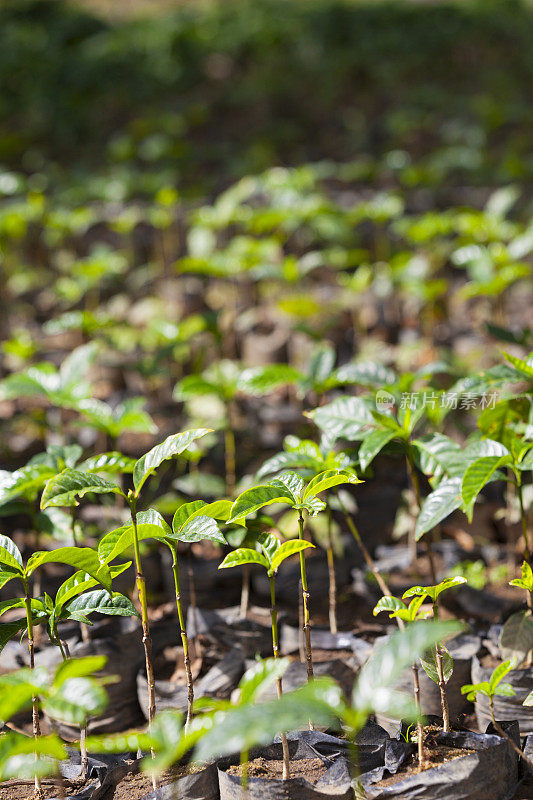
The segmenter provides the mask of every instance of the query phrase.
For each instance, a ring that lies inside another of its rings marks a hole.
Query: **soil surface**
[[[410,762],[398,773],[383,780],[376,785],[382,787],[386,787],[394,785],[416,774],[452,761],[476,752],[473,750],[434,745],[429,748],[426,744],[425,751],[427,759],[423,768],[419,768],[416,755],[412,756]]]
[[[319,758],[309,758],[290,761],[290,778],[303,778],[313,785],[322,777],[327,770],[327,768]],[[271,780],[282,780],[283,764],[282,760],[271,760],[259,757],[248,763],[248,777],[268,779]],[[241,764],[230,767],[227,771],[229,774],[241,777]]]

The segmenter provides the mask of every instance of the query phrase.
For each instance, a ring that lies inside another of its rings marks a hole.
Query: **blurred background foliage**
[[[533,172],[529,135],[533,118],[533,7],[517,0],[483,0],[479,2],[356,2],[352,0],[225,0],[221,2],[107,2],[100,0],[67,3],[60,0],[6,0],[0,7],[0,162],[17,174],[0,177],[0,193],[15,194],[18,180],[31,174],[35,191],[77,188],[78,194],[121,200],[128,196],[153,195],[163,179],[190,197],[218,191],[237,178],[279,164],[291,165],[325,159],[352,164],[353,178],[409,187],[500,185],[511,181],[530,182]],[[117,179],[98,182],[99,175]]]

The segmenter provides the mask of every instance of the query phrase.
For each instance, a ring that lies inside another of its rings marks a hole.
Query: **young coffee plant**
[[[273,653],[275,659],[279,659],[279,650],[275,580],[276,572],[285,559],[306,549],[315,546],[306,541],[298,540],[288,541],[282,544],[274,534],[259,535],[258,542],[262,552],[249,548],[239,548],[228,554],[220,565],[218,569],[254,564],[258,564],[264,567],[267,571],[270,588],[271,606],[270,610],[271,618]],[[283,779],[289,779],[289,754],[287,741],[284,732],[281,736],[283,751]],[[277,681],[277,692],[279,698],[282,694],[282,679],[280,675]]]
[[[501,737],[505,739],[520,758],[524,759],[530,769],[533,768],[533,763],[516,744],[513,740],[496,719],[494,705],[494,698],[498,696],[507,697],[513,697],[516,693],[511,684],[507,683],[502,683],[503,679],[516,667],[516,661],[511,659],[504,662],[495,668],[489,680],[476,684],[469,684],[461,686],[461,693],[466,694],[469,701],[475,702],[478,694],[483,694],[488,698],[490,713],[494,728]],[[531,705],[530,698],[533,702],[532,692],[524,701],[523,705]]]
[[[196,429],[172,435],[138,459],[135,463],[133,471],[133,489],[129,489],[126,494],[117,484],[94,474],[72,469],[66,469],[47,483],[41,499],[41,508],[45,509],[51,506],[67,507],[77,505],[78,499],[87,494],[115,494],[124,498],[130,509],[132,532],[132,542],[134,550],[137,588],[140,604],[149,698],[149,723],[153,718],[155,711],[155,689],[151,640],[149,628],[146,585],[141,560],[137,527],[137,506],[141,492],[146,482],[162,463],[179,455],[196,439],[208,433],[208,429]]]
[[[112,531],[103,537],[98,546],[98,554],[102,562],[108,564],[135,544],[135,539],[139,542],[145,539],[152,539],[163,542],[169,549],[172,557],[172,567],[175,589],[175,595],[187,682],[188,696],[186,727],[191,723],[194,691],[185,619],[182,606],[178,554],[178,542],[191,543],[206,540],[225,545],[225,540],[219,529],[216,519],[226,520],[231,508],[231,500],[219,500],[209,504],[202,501],[195,501],[181,505],[174,515],[171,529],[158,512],[153,509],[136,514],[136,525],[132,523]]]
[[[229,522],[234,522],[251,514],[266,506],[279,503],[289,506],[298,512],[299,539],[304,540],[304,513],[314,516],[325,508],[325,503],[318,499],[317,495],[335,486],[359,482],[353,470],[344,469],[342,470],[328,470],[317,475],[306,484],[303,478],[294,472],[287,471],[267,483],[249,489],[238,496],[232,507]],[[309,595],[304,554],[304,550],[300,550],[300,562],[303,608],[303,631],[305,639],[305,651],[308,679],[313,678],[313,670],[310,625]]]
[[[378,602],[373,610],[374,616],[383,611],[389,612],[389,618],[395,618],[405,624],[411,624],[415,622],[419,616],[421,607],[425,598],[422,594],[412,599],[408,606],[400,599],[389,595],[382,597]],[[422,720],[422,714],[420,698],[420,687],[418,661],[412,663],[413,679],[413,690],[415,703],[419,717],[417,721],[417,741],[418,759],[419,767],[422,768],[425,762],[424,753],[424,742]]]
[[[502,627],[499,639],[500,650],[504,659],[512,659],[518,664],[526,663],[530,667],[533,653],[533,617],[532,606],[533,584],[533,572],[528,562],[524,561],[521,568],[521,577],[510,581],[510,585],[524,590],[527,602],[527,609],[511,614]]]
[[[453,673],[453,661],[448,651],[440,643],[436,643],[434,652],[429,652],[420,659],[425,672],[439,686],[443,719],[443,728],[445,732],[450,731],[450,718],[445,686]],[[425,599],[429,598],[433,606],[433,620],[439,620],[439,597],[445,591],[466,582],[462,576],[453,578],[447,578],[437,585],[424,587],[418,586],[410,588],[404,593],[403,598],[414,597]],[[413,610],[417,607],[413,606]]]
[[[287,436],[284,441],[284,450],[273,456],[264,463],[255,477],[260,480],[270,475],[274,475],[288,469],[294,470],[306,478],[311,478],[327,470],[353,468],[354,464],[353,456],[343,450],[335,450],[331,440],[323,434],[318,444],[311,440],[302,440],[295,436]],[[384,594],[390,594],[387,584],[375,564],[357,529],[341,495],[338,490],[327,494],[327,505],[326,512],[328,516],[327,531],[327,545],[326,549],[328,565],[329,585],[329,613],[330,629],[332,633],[337,633],[336,594],[336,584],[333,543],[331,534],[333,509],[340,510],[361,551],[367,565]]]
[[[29,707],[42,711],[53,720],[66,724],[76,725],[85,731],[88,718],[103,713],[108,701],[102,680],[94,676],[105,664],[106,658],[102,656],[91,656],[74,660],[66,660],[56,668],[26,668],[0,676],[0,719],[9,726],[9,721],[13,716]],[[42,798],[41,779],[57,773],[57,761],[66,758],[67,752],[56,735],[42,736],[36,731],[31,739],[16,731],[0,737],[0,780],[13,778],[34,780],[34,798]],[[72,785],[85,782],[87,765],[86,752],[82,746],[82,756],[80,776]]]

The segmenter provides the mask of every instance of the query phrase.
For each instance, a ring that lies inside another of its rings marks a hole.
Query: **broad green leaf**
[[[84,617],[88,617],[92,613],[98,613],[111,616],[139,616],[139,614],[129,598],[119,593],[115,592],[111,594],[105,590],[94,590],[85,593],[73,598],[70,602],[63,607],[63,616],[68,617],[69,615],[81,613]]]
[[[468,466],[464,474],[462,482],[461,491],[464,506],[466,510],[469,521],[472,522],[474,504],[477,497],[482,488],[490,481],[499,468],[511,462],[511,456],[487,456],[478,459]]]
[[[419,610],[426,598],[426,594],[421,594],[420,596],[416,597],[412,600],[407,608],[403,609],[401,608],[391,613],[389,617],[396,617],[406,622],[411,623],[415,621]]]
[[[252,563],[259,564],[268,570],[270,568],[270,564],[264,555],[255,550],[248,548],[238,548],[227,555],[219,566],[219,569],[234,567]]]
[[[519,396],[500,400],[494,407],[487,407],[479,416],[477,422],[478,427],[485,436],[502,444],[510,450],[510,442],[515,436],[513,425],[527,421],[530,410],[530,402],[528,397]]]
[[[67,758],[66,748],[57,735],[40,736],[36,739],[10,731],[3,735],[0,745],[0,781],[5,781],[12,778],[32,780],[36,774],[41,777],[55,774],[58,770],[57,761]]]
[[[533,618],[530,611],[513,613],[506,621],[502,629],[499,643],[503,658],[514,660],[518,663],[524,662],[528,654],[533,648]]]
[[[320,429],[333,441],[341,437],[353,441],[363,438],[363,433],[369,426],[374,427],[375,423],[367,403],[361,397],[341,397],[329,404],[315,409],[307,414]]]
[[[226,521],[230,514],[232,506],[232,500],[222,499],[210,503],[200,500],[185,503],[178,508],[174,515],[172,526],[173,532],[177,535],[185,524],[193,517],[204,516],[219,520]]]
[[[95,681],[87,677],[74,677],[63,682],[54,694],[43,701],[43,711],[53,719],[68,724],[83,726],[87,719],[101,714],[106,708],[108,700],[106,690]]]
[[[97,342],[91,342],[76,348],[65,358],[59,370],[61,385],[63,388],[72,387],[76,387],[83,379],[89,367],[94,360],[96,356],[99,346]]]
[[[278,700],[267,701],[261,704],[259,714],[257,706],[251,703],[236,707],[228,712],[218,712],[213,719],[213,727],[199,739],[194,756],[199,763],[236,752],[249,751],[253,746],[267,745],[279,732],[286,732],[303,727],[312,719],[315,725],[328,727],[337,719],[338,713],[343,707],[341,690],[330,677],[319,677],[294,692],[285,694]]]
[[[453,478],[444,481],[432,492],[427,496],[423,502],[416,524],[416,536],[417,542],[426,532],[431,530],[444,519],[461,506],[462,501],[461,494],[461,478]]]
[[[503,696],[508,697],[515,696],[516,694],[515,690],[511,684],[505,683],[500,683],[494,690],[494,696]]]
[[[22,685],[9,687],[9,691],[3,690],[0,697],[0,724],[7,722],[16,714],[22,710],[30,706],[34,690],[32,684],[20,684]],[[1,757],[2,748],[0,745],[0,761]]]
[[[356,709],[377,713],[389,713],[391,704],[396,699],[390,696],[403,671],[417,661],[420,656],[430,648],[461,631],[462,627],[461,623],[453,621],[425,620],[411,624],[406,630],[396,632],[386,641],[376,646],[373,654],[361,669],[353,691],[353,705]]]
[[[383,596],[378,602],[375,606],[373,610],[373,615],[377,616],[380,612],[385,611],[390,613],[395,612],[401,609],[406,610],[406,605],[398,598],[391,596]]]
[[[531,691],[526,698],[523,703],[524,706],[529,707],[533,706],[533,691]]]
[[[87,459],[78,466],[80,470],[86,472],[97,472],[125,474],[133,472],[135,460],[116,451],[110,451]]]
[[[256,475],[257,480],[261,480],[267,476],[272,475],[287,470],[307,470],[316,471],[318,463],[316,458],[306,453],[290,452],[280,452],[265,462]]]
[[[529,592],[533,592],[533,572],[529,564],[525,560],[521,567],[521,579],[514,579],[510,581],[510,585],[519,587],[524,589]]]
[[[242,704],[257,700],[267,692],[270,688],[274,686],[278,678],[282,677],[290,665],[290,659],[286,657],[284,658],[269,658],[258,661],[249,668],[246,671],[239,682],[239,703]]]
[[[359,463],[364,472],[373,460],[396,435],[395,430],[383,429],[378,429],[373,431],[367,436],[363,440],[359,449],[358,453]]]
[[[111,575],[107,566],[102,564],[99,560],[96,552],[90,548],[84,547],[65,547],[50,551],[42,551],[34,553],[30,558],[27,564],[26,571],[28,576],[43,564],[48,563],[58,563],[70,565],[78,570],[82,570],[90,575],[103,585],[106,589],[111,590]]]
[[[483,682],[476,684],[466,684],[461,687],[461,694],[466,694],[469,701],[474,702],[478,693],[488,696],[486,697],[490,697],[492,693],[490,685],[488,682]]]
[[[6,612],[13,609],[18,608],[25,608],[25,603],[23,598],[12,598],[0,602],[0,617]]]
[[[304,490],[302,498],[304,502],[314,497],[320,493],[332,487],[350,483],[351,484],[361,483],[352,469],[344,469],[342,470],[327,470],[314,477],[307,485]]]
[[[282,562],[290,556],[309,548],[313,548],[315,546],[309,542],[303,540],[295,539],[283,543],[276,551],[271,560],[270,567],[270,572],[276,572]]]
[[[438,484],[445,476],[452,477],[457,477],[463,473],[463,451],[459,444],[441,433],[431,433],[412,442],[413,448],[417,451],[421,470],[426,475],[434,477]]]
[[[433,586],[416,586],[409,589],[403,594],[404,598],[420,595],[428,596],[434,603],[437,600],[441,593],[447,590],[467,582],[465,578],[461,576],[456,576],[454,577],[446,578],[438,584]]]
[[[244,394],[257,395],[263,395],[283,386],[296,383],[302,378],[301,374],[297,369],[285,364],[272,364],[264,366],[254,367],[243,370],[237,382],[238,391]]]
[[[63,582],[56,593],[55,604],[58,609],[74,597],[91,588],[98,584],[98,581],[82,570],[80,570]],[[131,562],[110,567],[111,578],[113,579],[121,574],[131,566]]]
[[[275,486],[268,484],[263,484],[247,490],[237,497],[231,509],[231,515],[227,523],[235,522],[249,515],[266,506],[277,503],[285,503],[291,505],[294,503],[294,498],[285,487],[280,484]]]
[[[33,464],[24,467],[11,473],[3,473],[0,479],[0,505],[3,505],[18,497],[26,495],[32,495],[42,488],[48,479],[55,475],[55,471],[48,466],[43,464]]]
[[[79,470],[68,468],[47,482],[41,498],[41,509],[45,509],[50,506],[67,506],[78,505],[77,499],[88,493],[101,494],[111,493],[122,494],[120,487],[113,483],[93,473],[86,473]]]
[[[395,377],[394,372],[381,364],[372,361],[368,362],[349,363],[337,369],[335,373],[335,380],[337,384],[344,385],[355,384],[371,388],[378,388],[395,383]]]
[[[9,640],[26,628],[26,619],[25,617],[21,619],[13,622],[0,623],[0,652],[1,652]]]
[[[292,498],[294,505],[302,501],[305,484],[303,478],[297,473],[293,471],[284,471],[275,478],[271,479],[269,485],[286,489]]]
[[[191,517],[180,529],[178,534],[174,533],[168,538],[178,539],[178,541],[191,543],[206,540],[214,541],[224,545],[228,543],[220,531],[216,521],[210,517],[201,515]]]
[[[0,564],[16,572],[22,572],[23,564],[22,556],[17,546],[9,537],[0,534]]]
[[[136,493],[138,495],[147,478],[160,466],[163,461],[170,459],[178,455],[188,448],[193,441],[211,432],[211,429],[199,428],[168,436],[166,440],[153,448],[136,462],[133,473],[133,480]]]
[[[434,647],[424,653],[420,660],[423,668],[425,672],[432,681],[437,684],[439,683],[439,677],[438,673],[436,653]],[[444,683],[447,683],[453,674],[453,660],[449,652],[445,647],[441,647]]]
[[[137,731],[128,731],[123,733],[105,734],[88,736],[86,741],[88,752],[93,753],[116,754],[122,754],[126,752],[141,750],[144,751],[149,751],[154,742],[153,738],[148,733]]]
[[[533,357],[531,353],[528,361],[518,358],[508,353],[504,353],[506,360],[510,362],[520,374],[524,378],[530,381],[533,381],[533,367],[531,363],[530,363]]]
[[[498,666],[494,671],[490,679],[490,687],[493,691],[503,679],[515,666],[515,662],[512,660],[507,660]]]
[[[60,687],[67,679],[82,677],[86,677],[102,670],[107,662],[107,657],[99,655],[70,659],[61,663],[58,667],[55,674],[53,683],[55,687]]]
[[[129,523],[106,534],[101,540],[98,546],[98,557],[101,563],[107,564],[133,545],[134,535],[133,523]],[[153,509],[136,514],[137,536],[139,541],[150,538],[159,540],[163,540],[171,535],[171,529],[161,515]]]

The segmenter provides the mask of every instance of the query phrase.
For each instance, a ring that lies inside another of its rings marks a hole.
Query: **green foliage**
[[[510,697],[515,695],[515,691],[511,685],[507,683],[501,683],[508,673],[514,669],[516,665],[513,660],[508,660],[495,668],[488,682],[482,682],[474,685],[470,684],[464,685],[461,689],[461,694],[466,694],[469,701],[475,701],[478,694],[482,694],[492,699],[496,696]]]

